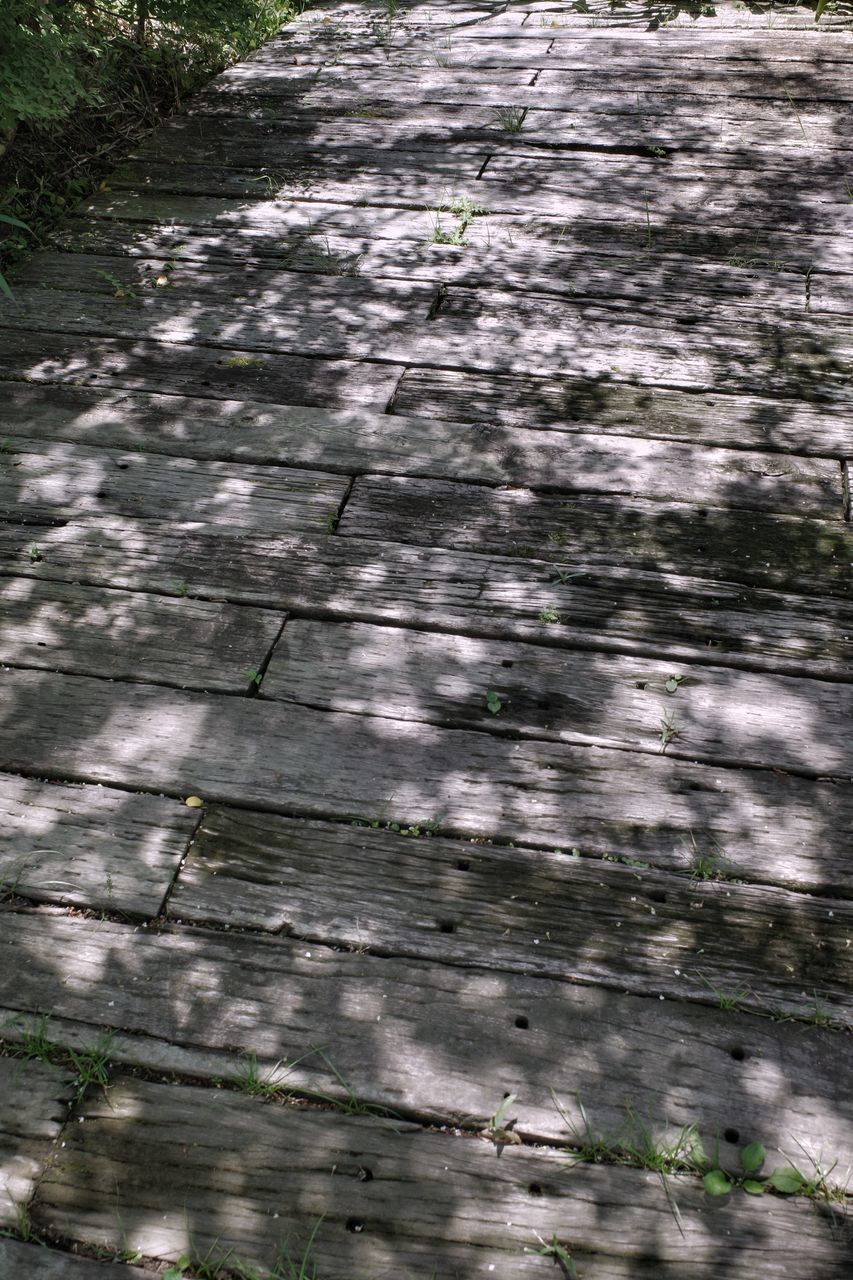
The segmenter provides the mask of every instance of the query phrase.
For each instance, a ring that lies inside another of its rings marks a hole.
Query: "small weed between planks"
[[[76,1074],[76,1096],[78,1100],[92,1084],[97,1085],[105,1089],[109,1083],[110,1059],[115,1033],[109,1029],[102,1030],[94,1044],[86,1049],[78,1050],[54,1041],[48,1034],[50,1015],[42,1015],[22,1030],[19,1040],[9,1046],[14,1055],[28,1061],[42,1061],[69,1068]],[[13,1015],[2,1026],[21,1026],[21,1015]]]
[[[485,215],[488,211],[484,206],[478,205],[467,196],[450,199],[432,215],[433,227],[430,243],[467,247],[466,234],[475,217]],[[441,213],[449,213],[457,219],[457,225],[450,230],[446,230],[441,221]]]
[[[626,1123],[618,1132],[608,1135],[594,1130],[579,1097],[576,1102],[583,1122],[580,1128],[573,1122],[552,1089],[552,1101],[567,1127],[573,1147],[567,1154],[572,1164],[585,1163],[613,1164],[648,1170],[661,1176],[671,1207],[678,1218],[667,1181],[669,1175],[701,1175],[704,1189],[709,1196],[722,1196],[738,1188],[756,1196],[770,1190],[785,1196],[800,1195],[830,1204],[847,1200],[847,1187],[829,1181],[838,1161],[826,1168],[797,1142],[811,1171],[807,1174],[788,1156],[789,1165],[776,1167],[768,1176],[759,1173],[766,1159],[766,1149],[757,1141],[746,1144],[739,1153],[739,1171],[733,1172],[722,1168],[717,1140],[709,1156],[696,1123],[686,1125],[671,1139],[655,1137],[650,1127],[631,1106],[626,1107]]]
[[[540,1249],[525,1248],[525,1253],[550,1259],[558,1265],[564,1277],[568,1277],[568,1280],[581,1280],[580,1275],[568,1250],[559,1241],[554,1234],[548,1243],[542,1237],[537,1235],[541,1245]]]
[[[493,116],[493,121],[496,126],[507,132],[516,133],[521,131],[528,109],[524,107],[500,107],[495,109]]]

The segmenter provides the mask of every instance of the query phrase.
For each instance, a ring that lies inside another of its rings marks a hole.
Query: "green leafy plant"
[[[467,244],[466,233],[475,217],[486,214],[487,210],[484,206],[478,205],[467,196],[450,199],[433,216],[433,229],[431,243],[452,245],[464,248]],[[441,220],[441,213],[449,213],[457,219],[457,225],[448,231],[444,227]]]
[[[511,1093],[504,1096],[495,1111],[488,1119],[483,1129],[484,1135],[498,1145],[517,1145],[521,1143],[521,1138],[514,1130],[517,1123],[517,1118],[508,1119],[508,1112],[517,1100],[517,1095]]]
[[[105,270],[98,269],[94,273],[106,280],[111,287],[114,297],[121,299],[128,299],[136,297],[136,290],[132,285],[126,284],[112,273]]]
[[[494,690],[486,690],[485,699],[486,706],[489,712],[496,715],[501,711],[503,704],[501,697]]]
[[[500,107],[495,109],[493,117],[494,123],[504,131],[514,133],[521,131],[528,109],[524,107]]]
[[[672,741],[679,737],[682,731],[681,727],[674,712],[668,712],[660,719],[660,726],[659,735],[661,743],[661,753],[664,753]]]
[[[32,233],[30,227],[21,220],[11,215],[0,213],[0,223],[12,226],[22,230],[28,233]],[[4,275],[0,271],[0,292],[10,299],[14,299],[14,294],[9,284]]]
[[[540,1236],[536,1237],[540,1240],[541,1246],[539,1249],[525,1249],[525,1252],[538,1256],[551,1259],[558,1265],[564,1276],[571,1280],[580,1280],[580,1275],[568,1250],[559,1241],[555,1235],[553,1235],[548,1243]]]

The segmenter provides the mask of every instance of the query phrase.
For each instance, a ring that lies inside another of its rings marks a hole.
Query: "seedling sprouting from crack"
[[[505,1145],[521,1145],[521,1137],[514,1131],[517,1123],[517,1117],[507,1119],[507,1114],[509,1110],[517,1100],[517,1095],[509,1093],[505,1095],[493,1114],[489,1118],[482,1131],[484,1136],[495,1144],[498,1149],[498,1155]]]
[[[674,712],[668,712],[661,718],[660,725],[660,729],[661,753],[663,754],[672,741],[676,739],[681,733],[681,727]]]
[[[527,112],[527,107],[499,107],[495,109],[493,118],[495,125],[507,132],[515,133],[521,131]]]

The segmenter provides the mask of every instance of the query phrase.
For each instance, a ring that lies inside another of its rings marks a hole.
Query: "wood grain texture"
[[[161,275],[167,244],[152,243],[147,256],[142,252],[138,225],[112,222],[98,227],[99,236],[86,232],[87,243],[70,242],[73,252],[44,252],[17,273],[17,284],[104,294],[103,271],[130,292],[156,288],[156,279],[171,279],[171,289],[197,293],[230,291],[260,281],[267,289],[289,282],[282,269],[316,275],[455,283],[489,290],[496,276],[504,288],[596,302],[613,309],[616,317],[628,309],[632,317],[695,316],[698,308],[713,307],[716,320],[753,321],[769,314],[774,321],[784,316],[794,323],[824,311],[849,316],[853,311],[853,285],[849,276],[808,276],[789,270],[760,274],[740,266],[694,265],[680,256],[650,266],[544,243],[529,236],[519,242],[508,228],[506,238],[484,245],[478,227],[476,240],[462,246],[432,242],[437,229],[448,236],[456,226],[454,215],[438,210],[423,222],[427,232],[402,244],[355,227],[347,234],[306,231],[275,243],[275,256],[262,240],[247,247],[267,252],[265,262],[242,261],[236,271],[227,259],[221,237],[190,236],[181,253],[180,274]],[[99,241],[105,252],[94,251]]]
[[[244,693],[250,688],[253,673],[263,666],[281,627],[284,617],[272,611],[210,603],[178,596],[165,597],[54,582],[47,585],[24,577],[0,580],[0,662],[10,665],[89,674],[112,679],[155,682],[184,687]],[[31,554],[40,554],[36,543],[31,544]]]
[[[220,528],[322,532],[343,498],[346,485],[323,472],[380,471],[393,476],[409,474],[521,484],[568,492],[587,490],[673,500],[829,516],[841,515],[841,476],[835,461],[619,437],[611,440],[586,432],[547,435],[535,429],[471,426],[357,411],[324,414],[301,408],[234,401],[215,406],[197,398],[182,403],[174,397],[110,396],[74,389],[46,398],[25,387],[12,388],[3,427],[10,432],[0,476],[0,499],[39,512],[103,512],[161,518],[171,510],[177,519],[208,517]],[[195,466],[187,455],[204,456],[262,463],[264,467]],[[378,485],[369,478],[359,480],[351,503],[361,513]],[[75,447],[44,450],[44,439],[74,441]],[[323,471],[272,471],[270,464],[292,468],[307,465]],[[147,456],[149,452],[181,456],[178,464]],[[114,445],[128,445],[146,454],[113,452]],[[460,502],[473,499],[473,490],[459,490]],[[437,487],[435,501],[454,489]],[[397,492],[394,483],[378,490]]]
[[[697,1124],[708,1143],[728,1129],[763,1142],[772,1152],[786,1151],[794,1134],[813,1155],[830,1151],[846,1162],[853,1145],[853,1118],[843,1082],[850,1070],[849,1038],[841,1033],[670,1000],[652,1000],[598,987],[497,970],[353,953],[309,942],[192,928],[141,931],[113,923],[20,915],[5,917],[1,953],[26,973],[18,990],[3,984],[4,1008],[49,1008],[48,1036],[74,1044],[87,1026],[91,1036],[112,1028],[111,1062],[157,1070],[181,1070],[197,1079],[233,1082],[245,1073],[247,1056],[256,1055],[262,1075],[296,1091],[345,1101],[347,1087],[371,1106],[471,1127],[488,1119],[505,1090],[518,1094],[518,1130],[528,1138],[577,1146],[583,1141],[580,1100],[597,1132],[627,1138],[631,1125],[627,1107],[647,1121],[654,1135],[673,1140],[685,1124]],[[275,828],[256,825],[247,828],[257,838],[275,841]],[[725,1164],[736,1158],[736,1142],[722,1142]],[[97,1023],[93,1023],[92,992],[98,997]]]
[[[151,338],[171,344],[274,352],[287,347],[294,355],[313,354],[333,358],[385,357],[399,361],[411,350],[410,340],[425,320],[435,293],[431,286],[422,283],[380,282],[376,286],[362,280],[315,278],[307,297],[303,276],[291,276],[289,281],[266,292],[263,286],[234,301],[243,303],[233,316],[224,311],[219,298],[167,296],[165,292],[128,299],[114,296],[51,290],[51,327],[60,333],[109,337]],[[2,315],[4,329],[42,330],[44,326],[44,291],[22,289],[17,294],[19,306]]]
[[[394,398],[394,413],[447,420],[580,431],[594,426],[599,434],[638,435],[647,438],[683,440],[716,446],[764,448],[839,457],[846,451],[848,435],[844,420],[848,395],[839,389],[840,399],[826,403],[715,391],[696,394],[665,387],[637,386],[614,379],[558,378],[517,373],[479,373],[422,367],[406,369]]]
[[[811,774],[853,775],[853,751],[849,731],[853,709],[852,686],[732,671],[724,668],[625,658],[390,628],[296,620],[286,626],[261,686],[264,697],[330,710],[535,738],[617,747],[724,764],[780,768]],[[487,691],[498,697],[497,711],[489,710]]]
[[[554,852],[535,854],[394,833],[216,810],[204,821],[170,902],[170,914],[179,920],[272,930],[316,942],[455,965],[537,975],[635,993],[719,1005],[720,995],[734,998],[737,1007],[765,1014],[772,1009],[809,1020],[818,1003],[825,1019],[850,1024],[848,936],[853,925],[853,907],[835,900],[728,882],[688,878]],[[723,858],[697,864],[711,876],[725,874]],[[822,888],[820,867],[810,888]]]
[[[0,1240],[0,1274],[6,1274],[20,1280],[155,1280],[158,1273],[140,1267],[94,1260],[61,1252],[43,1245],[22,1243],[12,1240]]]
[[[416,1276],[437,1269],[466,1280],[496,1272],[505,1277],[541,1276],[542,1260],[523,1251],[559,1235],[569,1241],[589,1280],[652,1276],[690,1280],[734,1272],[758,1252],[763,1274],[773,1280],[789,1276],[791,1259],[806,1258],[815,1280],[845,1277],[851,1256],[846,1233],[834,1235],[806,1204],[780,1202],[770,1221],[764,1204],[742,1195],[721,1216],[709,1208],[696,1180],[673,1179],[673,1193],[680,1208],[681,1232],[656,1175],[629,1170],[579,1168],[568,1177],[564,1155],[511,1147],[497,1161],[491,1143],[465,1142],[396,1122],[269,1108],[230,1094],[126,1080],[117,1083],[108,1100],[87,1101],[84,1124],[70,1129],[66,1149],[41,1185],[36,1222],[73,1235],[126,1243],[149,1254],[175,1259],[192,1239],[197,1247],[217,1246],[255,1264],[270,1265],[288,1233],[304,1247],[310,1229],[321,1219],[311,1257],[329,1280],[401,1269]],[[116,1185],[124,1208],[118,1228],[114,1208]]]
[[[0,857],[0,884],[4,890],[38,901],[67,903],[109,911],[127,912],[149,917],[157,914],[198,821],[198,814],[172,799],[161,796],[130,793],[99,786],[69,786],[0,774],[0,819],[4,835]]]
[[[53,1145],[63,1125],[71,1091],[68,1072],[48,1064],[0,1056],[0,1228],[15,1229],[18,1225],[18,1210],[26,1207],[52,1153]]]
[[[200,527],[224,531],[258,530],[270,534],[299,532],[322,534],[337,513],[348,487],[344,478],[316,472],[202,462],[179,457],[164,458],[154,452],[136,453],[55,441],[49,448],[38,440],[18,439],[6,446],[0,468],[0,517],[73,516],[89,512],[151,519],[191,521]]]
[[[229,802],[305,816],[362,818],[408,824],[435,821],[445,833],[509,840],[547,848],[579,847],[586,853],[640,858],[665,868],[692,868],[696,855],[720,853],[759,880],[793,878],[799,861],[845,859],[853,795],[850,783],[806,780],[770,771],[723,769],[662,756],[497,738],[486,734],[245,700],[24,671],[8,671],[4,686],[0,765],[10,770]]]
[[[824,520],[708,506],[702,503],[650,501],[645,498],[614,498],[577,494],[535,494],[521,487],[488,489],[480,485],[403,480],[399,475],[389,480],[368,476],[358,477],[339,528],[341,535],[546,560],[558,566],[570,561],[574,566],[620,565],[817,594],[847,595],[853,558],[853,536],[842,519]],[[571,456],[571,437],[549,434],[554,456]],[[771,472],[784,467],[784,458],[770,455],[766,468]],[[740,485],[733,476],[735,498]],[[556,442],[566,439],[567,450]]]
[[[599,565],[592,569],[565,556],[560,565],[532,559],[426,549],[364,539],[329,537],[321,540],[217,536],[185,525],[94,518],[70,522],[58,528],[0,526],[0,573],[14,576],[221,600],[330,619],[392,623],[422,629],[624,653],[721,664],[748,670],[849,681],[852,649],[851,606],[843,596],[793,594],[708,578]],[[29,551],[36,539],[42,559],[34,562]]]
[[[25,331],[6,334],[0,348],[0,381],[28,382],[36,386],[86,386],[145,391],[169,395],[191,395],[209,400],[243,398],[272,403],[344,407],[370,406],[383,411],[403,371],[403,365],[379,365],[350,360],[323,360],[279,353],[261,354],[236,347],[227,350],[201,345],[190,347],[152,341],[127,342],[111,338],[92,338],[82,345],[78,336]]]

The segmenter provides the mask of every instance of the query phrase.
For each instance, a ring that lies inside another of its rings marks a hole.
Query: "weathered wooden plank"
[[[277,352],[287,346],[293,354],[315,354],[333,358],[357,357],[403,359],[411,352],[434,299],[436,289],[427,283],[371,282],[342,277],[328,278],[283,273],[279,283],[268,289],[261,283],[234,300],[235,312],[223,311],[221,299],[213,295],[173,292],[164,289],[131,298],[52,289],[49,316],[45,312],[45,292],[39,288],[17,290],[15,309],[2,312],[3,329],[52,331],[79,336],[88,335],[156,340],[172,344]]]
[[[494,849],[451,842],[353,828],[217,810],[206,818],[170,902],[170,914],[179,920],[273,930],[313,942],[456,965],[541,976],[635,993],[718,1005],[721,994],[736,993],[736,1007],[766,1014],[770,1009],[813,1019],[817,994],[825,1019],[850,1024],[848,937],[853,921],[853,906],[830,898],[803,897],[782,889],[709,882],[565,855]],[[822,879],[818,867],[812,887]]]
[[[787,594],[723,581],[603,565],[591,569],[566,557],[558,572],[553,564],[524,558],[448,552],[352,538],[327,538],[317,541],[286,538],[222,537],[187,526],[113,519],[74,520],[59,528],[17,528],[0,524],[0,572],[17,577],[79,582],[166,594],[187,594],[348,621],[391,622],[417,628],[503,639],[527,639],[557,647],[576,647],[704,662],[711,655],[716,663],[746,669],[849,681],[853,627],[851,605],[845,597]],[[35,562],[29,550],[36,539],[42,559]]]
[[[176,229],[174,246],[180,245],[187,225],[220,232],[224,244],[240,243],[240,237],[270,238],[269,247],[274,248],[283,235],[353,230],[367,226],[374,238],[431,237],[432,226],[426,210],[442,208],[465,190],[451,185],[416,210],[409,210],[391,195],[387,201],[365,206],[351,203],[347,195],[332,204],[319,199],[287,201],[264,199],[239,202],[213,197],[139,191],[112,191],[100,194],[79,209],[81,217],[106,221],[123,220]],[[729,266],[738,264],[754,273],[774,273],[782,269],[805,273],[818,269],[850,273],[850,261],[843,225],[815,235],[752,225],[731,227],[694,218],[686,222],[653,218],[651,255],[675,253]],[[606,201],[582,217],[549,216],[524,208],[476,216],[468,231],[468,241],[484,244],[507,237],[520,242],[542,240],[558,247],[585,247],[596,254],[625,254],[635,261],[650,256],[649,230],[642,198],[629,218],[615,218]]]
[[[246,261],[222,244],[221,237],[200,238],[197,252],[194,235],[182,246],[178,271],[162,274],[173,232],[163,233],[158,256],[143,257],[139,250],[139,228],[127,225],[123,244],[116,225],[98,228],[111,251],[105,254],[85,252],[79,242],[73,252],[43,252],[31,259],[16,275],[16,284],[107,294],[121,287],[129,296],[174,281],[173,287],[193,294],[231,292],[251,284],[274,288],[279,281],[292,285],[282,271],[376,279],[423,280],[490,288],[497,274],[503,288],[594,301],[624,311],[629,303],[631,318],[661,315],[695,317],[699,308],[713,308],[715,320],[756,320],[769,308],[775,319],[785,316],[796,322],[823,310],[853,316],[853,287],[850,277],[807,276],[789,271],[759,274],[739,266],[696,265],[682,257],[646,263],[590,255],[587,250],[526,240],[519,245],[511,232],[499,241],[459,246],[432,242],[436,234],[450,235],[458,223],[451,213],[436,211],[423,223],[430,231],[411,242],[375,240],[362,229],[355,235],[315,232],[275,241],[274,253],[267,250],[261,263]]]
[[[551,297],[455,287],[446,295],[432,323],[426,321],[436,291],[428,283],[376,282],[285,273],[289,282],[268,290],[261,285],[247,294],[238,320],[223,316],[220,303],[201,293],[195,301],[163,291],[133,300],[53,289],[50,320],[44,317],[44,290],[20,288],[15,309],[4,311],[0,319],[5,330],[43,330],[47,325],[66,335],[121,336],[134,341],[155,332],[160,341],[182,346],[242,347],[245,351],[310,353],[328,358],[363,358],[477,369],[604,378],[613,375],[673,386],[711,388],[728,385],[736,389],[819,395],[835,383],[847,387],[853,342],[842,324],[761,324],[704,324],[697,315],[677,317],[675,326],[631,322],[630,314]]]
[[[330,151],[366,148],[434,152],[442,148],[484,147],[498,153],[536,152],[540,148],[554,158],[578,157],[595,148],[616,151],[633,150],[646,160],[664,148],[675,171],[698,150],[707,167],[748,170],[753,178],[779,169],[790,156],[780,154],[779,147],[796,151],[803,176],[828,187],[841,176],[841,152],[852,144],[848,125],[827,107],[802,114],[788,105],[766,104],[759,123],[741,111],[742,118],[715,101],[709,113],[707,99],[687,115],[681,102],[677,113],[661,111],[667,97],[654,100],[651,112],[639,107],[606,115],[600,110],[581,115],[579,100],[571,110],[550,102],[534,87],[494,94],[495,105],[471,103],[460,85],[459,104],[389,103],[389,89],[380,81],[379,99],[357,101],[350,86],[331,101],[319,93],[295,106],[288,99],[286,114],[276,102],[252,95],[247,101],[232,94],[214,113],[200,112],[175,117],[133,153],[131,160],[184,161],[189,154],[194,164],[288,166],[295,150]],[[507,96],[514,100],[509,106],[525,113],[517,128],[506,127]]]
[[[712,392],[692,393],[667,387],[635,386],[611,378],[591,379],[551,377],[411,367],[406,369],[394,396],[394,412],[407,416],[518,427],[556,428],[561,431],[594,428],[600,434],[636,435],[719,446],[762,448],[838,457],[844,454],[849,436],[845,416],[849,409],[849,393],[839,385],[835,401],[828,386],[825,402]]]
[[[98,1260],[60,1251],[45,1244],[22,1243],[16,1240],[0,1240],[0,1274],[15,1276],[15,1280],[156,1280],[158,1273],[142,1267],[110,1262],[102,1258]]]
[[[39,440],[18,438],[5,449],[0,467],[0,515],[7,519],[17,515],[48,516],[90,513],[185,521],[218,530],[321,534],[336,515],[349,486],[346,478],[317,471],[239,465],[124,451],[56,441],[48,448]]]
[[[0,883],[3,889],[39,901],[71,903],[98,909],[156,916],[195,827],[198,815],[175,801],[159,796],[129,793],[98,786],[65,786],[3,774],[0,780],[0,812],[4,837],[0,861]]]
[[[588,568],[605,564],[706,577],[816,595],[848,595],[853,557],[853,533],[844,521],[739,511],[712,506],[574,494],[570,499],[518,488],[488,489],[481,485],[405,480],[398,476],[387,479],[358,477],[339,527],[340,535],[536,559]],[[555,450],[571,457],[571,438],[555,437]]]
[[[725,668],[686,666],[466,638],[357,624],[343,625],[297,620],[286,626],[264,679],[263,696],[312,707],[553,740],[622,747],[723,764],[786,768],[809,774],[853,775],[853,747],[849,732],[853,708],[853,688],[819,681],[733,672]],[[494,712],[486,702],[487,689],[499,699]]]
[[[627,218],[646,225],[646,201],[653,229],[660,221],[737,225],[797,232],[840,234],[852,220],[841,174],[836,182],[796,183],[780,168],[777,182],[757,187],[753,175],[732,167],[706,172],[702,157],[680,168],[654,160],[573,153],[556,164],[540,154],[493,157],[483,171],[489,150],[450,145],[442,161],[428,167],[423,158],[435,154],[425,151],[315,152],[265,170],[263,165],[194,164],[151,160],[127,163],[110,179],[114,190],[262,200],[291,199],[433,208],[444,203],[449,195],[480,180],[475,190],[491,212],[573,218],[621,220]]]
[[[776,75],[772,71],[740,69],[734,64],[716,68],[699,59],[694,63],[680,59],[672,64],[662,62],[659,66],[640,66],[633,63],[620,64],[610,84],[612,89],[617,82],[622,92],[651,91],[676,95],[684,92],[717,96],[723,93],[733,98],[783,100],[788,92],[793,98],[803,97],[825,102],[850,102],[853,98],[848,67],[829,64],[818,69],[806,62],[784,64]],[[544,90],[554,87],[594,90],[601,85],[601,71],[595,67],[595,57],[590,55],[588,67],[572,67],[574,55],[562,56],[552,54],[536,83]]]
[[[392,1121],[267,1106],[232,1094],[128,1079],[117,1081],[109,1096],[86,1100],[85,1123],[70,1129],[66,1146],[40,1186],[36,1223],[78,1239],[92,1238],[173,1260],[191,1244],[198,1250],[228,1250],[251,1265],[271,1266],[286,1240],[298,1265],[314,1229],[309,1263],[330,1280],[372,1274],[428,1275],[434,1270],[466,1280],[492,1273],[515,1277],[541,1276],[540,1240],[564,1239],[587,1280],[623,1280],[628,1276],[688,1280],[752,1269],[756,1257],[766,1280],[782,1280],[800,1260],[816,1280],[841,1280],[849,1271],[850,1253],[845,1234],[832,1231],[805,1202],[774,1202],[772,1223],[765,1203],[741,1194],[721,1217],[708,1204],[697,1178],[673,1178],[669,1189],[680,1210],[676,1219],[656,1174],[625,1169],[579,1167],[568,1178],[563,1154],[512,1147],[496,1160],[493,1146]]]
[[[0,1227],[15,1229],[18,1225],[19,1213],[23,1213],[44,1170],[63,1124],[70,1094],[70,1082],[66,1072],[48,1064],[0,1056]]]
[[[33,331],[5,332],[0,347],[0,380],[25,379],[37,384],[121,387],[169,394],[203,396],[211,400],[241,397],[280,404],[319,405],[351,408],[370,404],[381,411],[386,406],[405,366],[341,360],[324,360],[277,352],[269,353],[194,345],[190,347],[148,340],[126,342],[110,338],[89,338],[82,344],[79,336]]]
[[[61,1252],[45,1245],[0,1239],[0,1273],[19,1280],[156,1280],[158,1273],[138,1267],[87,1258]]]
[[[280,440],[263,459],[277,468],[166,460],[162,456],[63,443],[47,450],[33,439],[17,438],[7,445],[0,474],[0,508],[42,514],[116,514],[155,519],[173,518],[215,525],[217,529],[322,533],[344,498],[348,482],[325,472],[278,469],[281,459],[309,453],[330,472],[351,464],[363,470],[376,446],[361,451],[359,437],[325,454],[319,439],[290,450]],[[837,463],[825,460],[622,438],[609,440],[578,432],[557,440],[534,431],[518,435],[498,429],[489,436],[470,428],[455,448],[461,478],[490,481],[513,480],[562,491],[597,492],[831,517],[842,512],[841,476]],[[427,441],[413,440],[415,459],[398,464],[402,473],[448,474],[447,462],[429,463],[429,435],[440,444],[450,433],[426,422],[418,424]],[[376,487],[384,494],[388,482],[367,478],[356,490],[354,530],[358,534],[362,511]],[[396,417],[384,430],[402,453],[408,440],[407,422]],[[231,435],[252,424],[253,412],[244,408],[231,418]],[[398,465],[387,456],[380,469],[394,473]],[[255,420],[269,421],[274,414],[255,410]],[[435,490],[436,501],[447,500],[447,488]]]
[[[456,1124],[486,1119],[505,1090],[519,1091],[519,1130],[533,1139],[577,1143],[582,1133],[578,1097],[597,1127],[613,1137],[626,1131],[629,1107],[646,1119],[655,1137],[674,1139],[683,1125],[697,1124],[707,1141],[732,1130],[782,1152],[796,1139],[815,1155],[831,1151],[845,1162],[853,1145],[853,1120],[844,1086],[850,1055],[847,1038],[833,1032],[673,1001],[657,1001],[546,978],[335,951],[320,945],[187,928],[139,932],[112,923],[9,915],[3,953],[26,973],[15,1006],[36,1002],[53,1011],[42,1033],[57,1044],[74,1025],[73,1041],[83,1047],[94,1015],[79,986],[82,975],[99,1000],[97,1035],[115,1028],[110,1057],[114,1063],[189,1071],[198,1079],[234,1079],[251,1053],[262,1063],[261,1071],[293,1089],[341,1098],[335,1067],[355,1095],[369,1104]],[[10,1037],[25,1029],[30,1019],[25,1014],[6,1018]],[[198,998],[187,1002],[189,980]]]
[[[312,148],[301,153],[292,147],[287,161],[267,168],[263,165],[194,164],[187,161],[128,161],[110,177],[110,187],[116,191],[145,189],[184,195],[223,197],[265,201],[309,198],[355,204],[387,201],[398,206],[431,207],[444,199],[449,188],[473,184],[487,159],[489,151],[484,146],[452,148],[440,152],[393,150],[374,152],[368,147],[330,152]]]
[[[528,213],[568,219],[606,215],[611,220],[629,219],[650,229],[652,245],[656,227],[662,222],[744,226],[816,233],[823,228],[836,235],[851,224],[849,201],[845,207],[843,182],[811,191],[783,186],[780,174],[779,188],[756,186],[754,175],[742,175],[742,181],[733,181],[739,170],[706,171],[699,156],[690,170],[686,166],[675,174],[668,164],[621,157],[605,160],[550,163],[543,156],[493,156],[482,175],[477,189],[484,204],[494,213]]]
[[[251,687],[252,673],[262,667],[284,621],[281,614],[261,609],[229,606],[174,596],[166,597],[81,586],[73,583],[40,583],[30,578],[0,579],[0,662],[10,665],[89,674],[115,679],[151,681],[184,687],[242,693]],[[37,542],[31,544],[32,556],[40,554]]]
[[[602,379],[612,376],[678,387],[698,386],[715,390],[723,386],[760,393],[768,390],[817,398],[834,383],[846,388],[850,377],[853,334],[845,322],[773,324],[761,319],[746,323],[708,321],[701,309],[690,315],[678,315],[664,327],[641,316],[634,319],[629,306],[621,313],[598,306],[541,295],[453,287],[449,288],[431,322],[418,338],[416,362],[493,371],[571,375]]]
[[[5,678],[1,767],[13,771],[200,797],[318,818],[353,814],[410,825],[434,821],[448,834],[477,835],[547,847],[578,847],[589,853],[641,858],[663,867],[691,865],[696,854],[717,852],[769,870],[752,878],[775,878],[789,855],[832,859],[846,846],[853,806],[853,789],[848,783],[800,779],[775,772],[722,769],[663,756],[508,739],[485,734],[211,695],[202,696],[142,685],[120,685],[82,677],[10,670]]]

